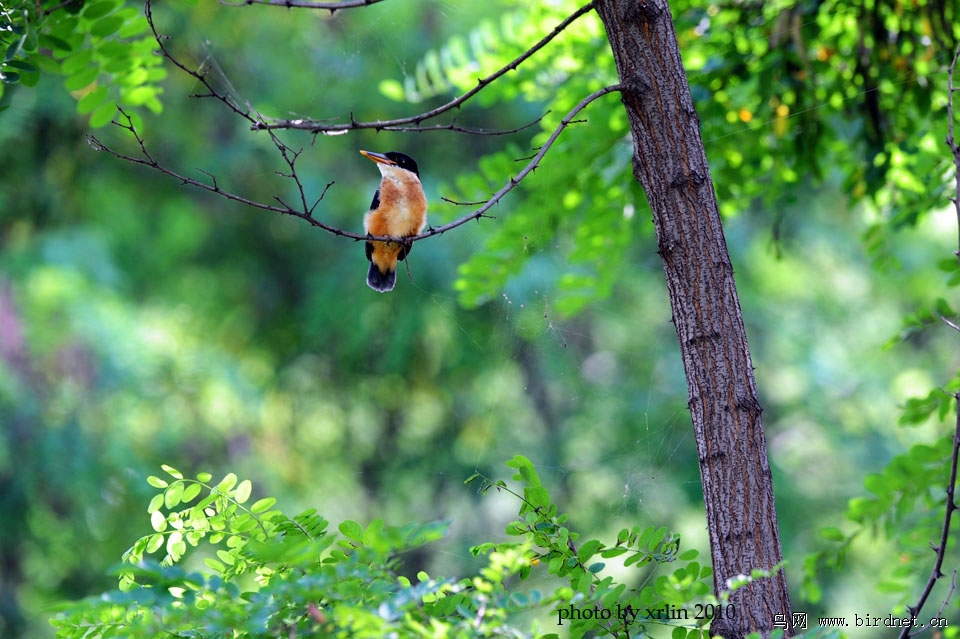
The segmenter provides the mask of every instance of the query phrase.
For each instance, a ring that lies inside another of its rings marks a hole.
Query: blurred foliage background
[[[468,545],[499,537],[516,504],[462,486],[476,469],[496,477],[515,453],[529,457],[579,529],[612,536],[620,526],[663,524],[682,533],[682,545],[708,551],[695,449],[686,409],[686,390],[646,201],[632,178],[628,127],[619,101],[610,96],[591,105],[530,178],[483,220],[418,244],[393,294],[379,295],[366,288],[363,247],[290,219],[243,207],[92,150],[86,140],[92,110],[132,95],[106,71],[76,88],[79,65],[41,42],[35,56],[51,58],[32,81],[5,85],[0,121],[0,636],[50,637],[46,619],[52,604],[113,586],[107,570],[147,527],[145,477],[167,462],[186,472],[238,472],[291,511],[314,506],[331,521],[380,517],[392,524],[452,518],[452,535],[429,553],[405,558],[403,571],[456,575],[473,566]],[[677,2],[672,6],[722,209],[763,400],[794,609],[821,615],[885,614],[915,599],[933,553],[903,549],[904,529],[915,550],[936,537],[920,524],[936,517],[944,475],[931,474],[895,513],[853,522],[846,517],[849,499],[865,495],[864,479],[917,443],[939,444],[932,457],[945,463],[952,417],[921,412],[898,428],[903,402],[949,383],[960,365],[956,334],[923,315],[941,297],[955,301],[957,229],[943,190],[952,176],[945,146],[945,87],[957,16],[936,3],[909,15],[902,4],[875,2],[866,10],[844,2],[716,5]],[[569,2],[391,2],[335,13],[203,2],[156,6],[157,24],[185,64],[213,69],[237,99],[268,116],[371,120],[412,114],[443,102],[518,55],[577,7]],[[456,114],[458,125],[513,130],[549,112],[538,126],[507,136],[362,131],[333,137],[281,132],[286,143],[304,150],[297,170],[315,198],[333,181],[315,214],[325,222],[356,232],[380,176],[357,150],[401,150],[418,159],[436,225],[467,212],[440,199],[479,200],[504,185],[576,101],[616,79],[602,26],[592,13]],[[155,158],[200,180],[208,170],[223,187],[257,200],[296,199],[273,145],[213,100],[189,98],[197,83],[169,66],[140,76],[142,133]],[[137,153],[131,137],[109,124],[95,135],[116,149]],[[837,540],[859,533],[835,571]],[[102,102],[77,103],[103,86]]]

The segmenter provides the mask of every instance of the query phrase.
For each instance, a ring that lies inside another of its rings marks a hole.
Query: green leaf
[[[138,36],[146,32],[149,28],[149,24],[144,17],[139,17],[127,22],[120,30],[117,35],[121,38],[128,39]]]
[[[237,487],[234,493],[234,499],[241,504],[245,503],[250,497],[252,490],[252,482],[249,480],[242,480]]]
[[[83,49],[63,59],[61,63],[61,70],[66,75],[72,75],[86,68],[91,64],[93,56],[93,51],[89,49]]]
[[[175,468],[166,464],[162,464],[161,467],[162,470],[174,478],[180,480],[184,478],[183,474]]]
[[[107,100],[108,91],[106,86],[100,86],[87,94],[80,99],[77,104],[77,112],[81,114],[87,114],[93,111]]]
[[[591,539],[582,544],[578,551],[577,556],[581,563],[584,563],[598,552],[603,545],[599,540]]]
[[[20,74],[20,81],[22,85],[28,87],[32,87],[36,86],[39,81],[40,76],[39,72],[34,72],[22,71]]]
[[[268,497],[259,500],[254,503],[250,507],[251,512],[256,513],[261,513],[266,511],[270,509],[277,501],[274,497]]]
[[[128,88],[123,91],[123,98],[122,103],[134,106],[139,106],[145,104],[155,97],[158,88],[148,85],[146,86],[137,86],[133,88]],[[145,80],[145,73],[143,78]]]
[[[99,69],[95,67],[88,67],[68,77],[64,83],[65,87],[70,91],[76,91],[87,87],[93,83],[97,78],[99,73]]]
[[[93,37],[100,38],[104,38],[118,31],[124,24],[123,18],[119,16],[108,16],[97,21],[90,29],[90,33]]]
[[[380,93],[389,99],[399,102],[404,101],[404,91],[403,86],[399,81],[388,79],[380,82],[378,86]]]
[[[227,492],[231,490],[237,483],[238,479],[236,475],[231,472],[226,475],[220,482],[217,487],[221,492]]]
[[[158,511],[151,512],[151,526],[156,532],[161,533],[165,531],[167,527],[167,522],[166,518],[162,512]]]
[[[164,496],[163,492],[158,494],[154,495],[149,504],[147,512],[151,514],[159,510],[163,506],[164,502]]]
[[[201,485],[196,483],[192,483],[185,486],[181,497],[181,501],[186,504],[192,502],[200,493],[202,489]]]
[[[218,560],[208,557],[204,559],[205,565],[213,570],[218,573],[222,573],[226,570],[226,566]]]
[[[363,538],[363,528],[357,523],[350,520],[346,520],[339,525],[338,530],[347,538],[356,542],[361,543]]]
[[[819,532],[820,536],[827,540],[834,541],[843,542],[846,538],[840,529],[835,527],[826,527],[820,529]]]
[[[71,51],[73,49],[69,43],[60,38],[50,34],[40,34],[39,39],[39,44],[45,48],[57,51]]]
[[[164,535],[158,532],[158,533],[151,535],[145,547],[145,551],[150,554],[157,552],[164,545],[165,539]]]
[[[102,0],[87,6],[82,13],[83,17],[90,20],[96,20],[114,11],[122,3],[115,0]]]
[[[198,473],[196,478],[198,482],[205,483],[209,482],[213,478],[212,474],[205,472]]]
[[[168,510],[176,508],[181,502],[184,489],[183,481],[176,481],[168,487],[164,493],[164,505]]]
[[[33,65],[29,63],[22,60],[10,60],[3,62],[4,67],[5,66],[16,68],[22,71],[32,72],[36,72],[37,68]]]
[[[146,482],[151,486],[155,488],[161,489],[165,488],[169,485],[166,481],[155,476],[148,476]]]

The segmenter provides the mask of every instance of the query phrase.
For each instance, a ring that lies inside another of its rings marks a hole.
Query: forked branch
[[[485,217],[488,211],[535,170],[565,128],[583,120],[576,120],[577,115],[592,102],[605,95],[621,90],[621,85],[612,85],[599,90],[585,97],[560,121],[546,141],[518,174],[510,178],[506,184],[474,211],[442,226],[430,228],[419,235],[407,238],[373,237],[343,230],[315,219],[312,212],[334,182],[329,183],[315,202],[309,204],[301,181],[296,170],[296,164],[300,151],[295,151],[285,144],[270,130],[271,138],[287,165],[288,171],[279,175],[291,179],[297,187],[300,201],[299,207],[292,207],[278,197],[275,204],[259,202],[224,189],[219,184],[215,176],[206,173],[209,182],[192,178],[170,168],[154,158],[129,115],[121,108],[121,119],[113,122],[134,137],[140,152],[139,156],[124,154],[111,148],[92,135],[87,137],[91,147],[98,151],[104,151],[119,159],[150,168],[178,180],[181,184],[193,186],[216,194],[229,200],[267,211],[300,218],[315,226],[335,235],[360,240],[370,239],[408,243],[442,234],[473,220]]]

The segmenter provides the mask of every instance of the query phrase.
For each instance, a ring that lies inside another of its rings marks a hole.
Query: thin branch
[[[920,613],[938,580],[945,576],[942,569],[948,542],[952,516],[958,508],[955,498],[955,491],[960,460],[960,390],[953,395],[958,402],[949,476],[946,488],[946,505],[939,543],[934,547],[936,558],[930,575],[916,605],[907,609],[915,620]],[[960,44],[958,46],[948,73],[948,97],[947,114],[949,118],[947,144],[954,155],[956,191],[953,201],[958,217],[958,228],[960,228],[960,154],[954,136],[954,115],[953,106],[955,90],[954,86],[955,72],[960,53]],[[911,635],[912,626],[905,626],[899,635],[900,639],[908,639]],[[958,239],[958,251],[954,253],[960,258],[960,239]],[[955,586],[955,576],[948,597],[948,599]],[[956,328],[954,324],[944,319],[946,323]]]
[[[943,316],[940,316],[941,321],[942,321],[949,326],[955,330],[959,332],[960,332],[960,326],[959,326],[955,323],[947,318]]]
[[[243,0],[239,2],[231,2],[227,0],[221,0],[221,3],[228,6],[246,6],[254,4],[258,4],[283,7],[288,8],[301,8],[329,10],[332,15],[338,10],[368,6],[381,2],[382,0],[345,0],[341,2],[329,2],[306,0]]]
[[[543,115],[528,123],[513,129],[506,130],[492,129],[472,128],[462,127],[456,124],[456,119],[452,120],[449,124],[428,126],[385,126],[378,131],[409,132],[415,132],[450,131],[464,133],[477,136],[497,136],[514,134],[536,125],[551,111],[547,111]],[[319,134],[324,133],[324,131],[315,131],[314,134]],[[279,128],[268,126],[266,128]]]
[[[316,120],[304,119],[269,119],[269,124],[255,125],[253,129],[266,128],[274,128],[307,130],[317,133],[334,133],[360,129],[391,130],[415,130],[411,128],[388,128],[412,124],[418,126],[422,122],[461,106],[487,86],[509,72],[516,69],[525,61],[542,48],[563,31],[573,22],[594,9],[595,0],[590,1],[565,19],[547,35],[512,61],[492,74],[480,79],[475,87],[443,105],[419,114],[397,119],[367,122],[356,121],[351,113],[350,123],[324,124]]]
[[[60,9],[69,5],[76,0],[64,0],[64,1],[50,8],[44,10],[43,13],[44,16],[47,16]]]
[[[478,206],[482,205],[487,201],[480,201],[462,202],[445,197],[441,197],[440,199],[450,204],[457,206]]]
[[[950,588],[944,597],[937,612],[937,617],[942,617],[944,611],[957,587],[957,578],[958,570],[954,569],[952,573]]]

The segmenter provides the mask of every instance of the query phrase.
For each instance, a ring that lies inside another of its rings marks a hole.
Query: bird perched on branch
[[[394,151],[383,154],[360,150],[360,154],[377,163],[382,176],[380,185],[373,198],[370,209],[364,217],[364,230],[368,235],[378,237],[406,238],[418,235],[426,224],[427,201],[419,177],[418,165],[410,156]],[[395,287],[397,263],[407,257],[413,244],[393,241],[366,241],[365,253],[370,263],[366,283],[373,289],[380,292],[390,292]]]

